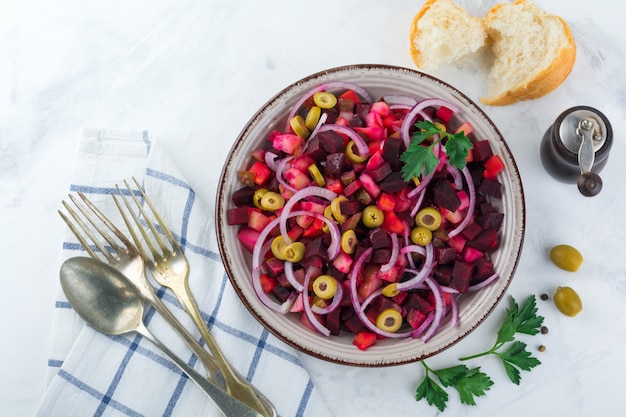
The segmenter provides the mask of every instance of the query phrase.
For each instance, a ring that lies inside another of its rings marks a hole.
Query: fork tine
[[[126,210],[124,210],[119,200],[117,195],[113,195],[116,204],[132,237],[135,242],[138,249],[144,258],[147,258],[142,243],[135,231],[136,226],[153,256],[153,259],[157,259],[161,255],[154,246],[145,229],[141,224],[140,220],[127,197],[122,191],[119,186],[116,186],[118,190],[118,194],[124,203]],[[129,187],[125,180],[124,181],[131,196],[139,210],[146,220],[147,225],[152,231],[163,251],[165,254],[164,243],[160,239],[157,232],[152,224],[146,216],[146,214],[137,198]],[[130,212],[130,217],[126,214]]]
[[[95,258],[99,258],[87,241],[83,235],[87,235],[92,242],[109,262],[113,262],[114,258],[101,240],[94,233],[71,206],[66,201],[62,201],[65,208],[74,220],[75,224],[59,210],[59,213],[70,229],[77,238],[81,244],[90,255]],[[83,206],[79,202],[74,196],[70,195],[71,200],[87,220],[100,234],[102,239],[109,243],[114,250],[118,250],[119,246],[111,239],[108,233],[99,226],[95,220]],[[82,229],[82,234],[79,229]]]
[[[148,205],[154,217],[157,221],[170,244],[175,251],[179,251],[180,247],[177,241],[174,237],[150,199],[148,197],[139,183],[135,177],[133,177],[133,181],[134,181],[138,189],[145,201]]]

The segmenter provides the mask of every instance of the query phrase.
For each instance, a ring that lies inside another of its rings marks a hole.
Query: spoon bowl
[[[60,271],[60,279],[63,292],[77,314],[95,329],[103,333],[114,335],[136,332],[152,342],[182,370],[195,383],[211,398],[226,417],[263,417],[262,415],[228,394],[192,368],[151,333],[143,324],[143,304],[140,294],[130,281],[119,271],[111,266],[93,258],[83,257],[76,257],[66,260],[62,265]]]

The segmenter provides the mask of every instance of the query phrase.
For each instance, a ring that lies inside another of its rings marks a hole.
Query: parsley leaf
[[[516,384],[519,385],[521,379],[519,369],[528,371],[542,363],[530,354],[526,349],[526,344],[520,341],[515,341],[507,351],[501,353],[497,353],[504,365],[508,376],[511,381]]]
[[[401,169],[402,174],[405,181],[420,177],[422,175],[427,175],[436,169],[439,163],[439,158],[433,153],[433,149],[436,144],[445,140],[445,148],[450,164],[460,169],[465,166],[468,153],[473,146],[469,138],[462,132],[451,134],[440,128],[430,121],[420,121],[414,125],[419,129],[413,134],[410,144],[400,157],[400,159],[404,164]],[[421,143],[432,137],[432,142],[428,145],[424,145]]]
[[[430,375],[431,372],[438,378],[443,387],[454,387],[459,394],[461,403],[469,405],[476,405],[474,396],[483,396],[490,388],[493,384],[492,380],[484,373],[480,371],[480,368],[468,369],[464,364],[438,370],[434,370],[428,367],[424,360],[422,361],[426,374],[423,381],[418,387],[416,391],[416,400],[426,399],[429,405],[435,405],[440,411],[444,411],[449,397],[447,393]]]
[[[501,327],[498,332],[496,341],[492,348],[484,352],[460,359],[462,361],[492,354],[500,358],[511,381],[516,384],[519,384],[521,379],[520,370],[527,371],[540,364],[540,361],[531,355],[526,349],[526,344],[520,341],[514,341],[516,332],[530,335],[534,335],[539,332],[544,319],[542,316],[537,315],[536,299],[534,295],[530,295],[520,309],[513,297],[510,298],[511,303],[511,307],[506,310],[506,317]],[[499,349],[509,342],[513,342],[509,348],[503,352],[499,352]]]
[[[432,379],[430,377],[426,376],[422,382],[418,387],[416,391],[416,401],[426,398],[429,405],[435,405],[440,411],[444,411],[446,404],[448,400],[448,395],[444,389],[440,386]]]
[[[484,373],[480,371],[480,366],[467,372],[459,379],[455,385],[455,387],[459,394],[461,403],[471,405],[476,405],[474,398],[476,396],[484,396],[493,384],[493,381]]]

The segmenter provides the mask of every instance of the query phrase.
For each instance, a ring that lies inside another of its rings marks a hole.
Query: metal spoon
[[[152,342],[200,387],[214,402],[226,417],[263,417],[259,413],[231,396],[204,377],[188,365],[153,335],[143,324],[143,305],[139,293],[126,277],[116,269],[96,259],[84,257],[75,257],[67,260],[61,265],[60,276],[62,289],[77,314],[98,331],[112,335],[136,332]]]

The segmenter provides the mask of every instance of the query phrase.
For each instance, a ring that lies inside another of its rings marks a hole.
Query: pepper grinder
[[[606,164],[613,140],[612,128],[606,116],[596,109],[588,106],[576,106],[564,111],[548,129],[541,142],[540,153],[543,166],[550,175],[561,182],[570,183],[576,183],[580,192],[586,196],[595,196],[602,190],[602,179],[598,174]]]

